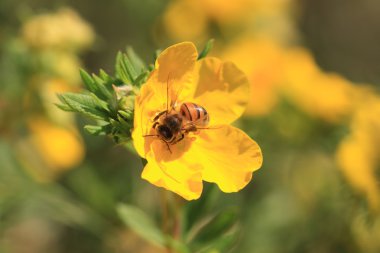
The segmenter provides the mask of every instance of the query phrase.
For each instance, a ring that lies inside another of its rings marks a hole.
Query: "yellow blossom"
[[[81,66],[81,63],[77,55],[58,51],[49,51],[51,52],[46,52],[42,55],[43,59],[43,63],[49,71],[56,76],[62,79],[66,80],[67,84],[74,86],[78,86],[81,82],[80,81],[80,75],[78,74],[78,70]]]
[[[58,173],[72,168],[80,163],[84,156],[84,147],[81,140],[72,128],[70,129],[59,126],[41,118],[35,118],[29,122],[30,131],[31,131],[30,139],[46,165],[50,168],[53,173]]]
[[[223,192],[236,192],[246,186],[252,178],[252,172],[260,168],[262,161],[262,155],[259,146],[242,131],[230,125],[242,114],[248,99],[249,84],[244,74],[233,64],[229,62],[223,62],[215,58],[206,58],[197,62],[198,55],[194,44],[185,42],[170,47],[163,51],[156,61],[155,68],[147,82],[142,86],[140,94],[136,97],[134,129],[132,135],[135,147],[140,156],[144,157],[148,162],[143,171],[142,177],[157,186],[165,188],[178,194],[188,200],[196,199],[200,197],[202,190],[202,180],[216,183]],[[205,108],[210,116],[210,122],[206,129],[200,129],[184,133],[184,138],[173,144],[167,143],[161,138],[157,136],[157,131],[153,127],[153,120],[157,114],[166,110],[167,106],[166,98],[170,107],[168,114],[180,115],[178,111],[181,104],[185,102],[195,103]]]
[[[195,40],[199,40],[206,39],[209,31],[211,22],[216,22],[220,24],[232,23],[247,17],[247,13],[251,10],[252,0],[237,0],[233,1],[227,0],[174,0],[169,3],[166,11],[163,16],[162,20],[166,31],[171,38],[178,40],[184,40],[188,39]]]
[[[69,126],[74,125],[74,115],[68,113],[60,109],[56,106],[59,102],[57,95],[66,92],[73,92],[76,90],[63,79],[49,79],[41,83],[38,83],[40,90],[41,101],[44,107],[47,116],[50,120],[62,125]],[[37,81],[42,82],[38,78]]]
[[[380,130],[380,98],[366,91],[365,91],[363,96],[359,95],[357,108],[354,112],[350,128],[351,128],[351,133],[340,143],[337,153],[337,159],[341,169],[349,182],[359,191],[365,194],[371,206],[375,210],[380,210],[380,186],[377,178],[380,159],[380,155],[379,151],[380,145],[380,138],[379,134]]]
[[[235,42],[223,52],[222,58],[236,63],[239,68],[245,72],[251,84],[250,97],[246,112],[247,115],[259,116],[268,114],[278,102],[279,98],[278,94],[279,86],[283,83],[284,57],[284,50],[272,40],[266,39],[262,39],[242,38]]]
[[[64,8],[53,14],[43,14],[32,18],[23,26],[22,31],[23,38],[30,46],[41,49],[42,48],[56,48],[74,50],[79,50],[88,47],[93,43],[94,37],[93,31],[89,24],[84,21],[76,12],[68,8]]]
[[[296,35],[293,23],[289,17],[292,9],[292,0],[233,0],[171,0],[166,10],[163,15],[162,20],[163,25],[167,34],[171,39],[178,40],[186,40],[186,39],[199,41],[206,40],[216,23],[219,30],[222,34],[236,34],[237,27],[241,30],[247,30],[252,31],[256,34],[263,34],[281,40],[288,39],[292,40]]]
[[[332,73],[325,73],[319,68],[310,52],[304,48],[298,47],[285,47],[268,38],[242,38],[234,43],[223,52],[223,59],[232,60],[246,73],[251,84],[251,92],[249,104],[248,103],[246,115],[257,116],[267,115],[278,103],[283,98],[289,101],[303,111],[310,115],[332,123],[338,122],[345,118],[353,110],[353,102],[355,95],[355,87],[347,80],[338,74]]]

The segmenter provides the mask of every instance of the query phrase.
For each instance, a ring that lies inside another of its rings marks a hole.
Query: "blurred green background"
[[[236,252],[247,253],[302,252],[380,252],[380,97],[378,93],[380,78],[380,2],[371,0],[235,0],[165,0],[57,1],[35,0],[0,0],[0,252],[10,253],[117,252],[165,252],[125,224],[123,216],[117,207],[122,203],[139,207],[156,223],[161,224],[159,189],[140,178],[143,165],[139,157],[131,150],[122,145],[115,145],[110,138],[89,136],[82,128],[92,120],[61,111],[53,105],[58,102],[55,93],[80,90],[82,86],[78,69],[82,68],[95,73],[101,68],[112,74],[117,52],[129,45],[148,63],[152,63],[156,49],[163,49],[177,41],[192,40],[200,51],[211,37],[216,39],[215,46],[210,54],[235,63],[246,73],[252,85],[251,102],[243,118],[235,123],[257,141],[263,150],[264,164],[247,187],[239,193],[226,194],[219,191],[216,186],[206,183],[206,189],[200,200],[183,204],[181,217],[185,222],[183,240],[192,252]],[[196,229],[224,209],[238,219],[219,223],[226,231]],[[215,247],[201,247],[206,239]],[[232,243],[221,245],[219,238]]]

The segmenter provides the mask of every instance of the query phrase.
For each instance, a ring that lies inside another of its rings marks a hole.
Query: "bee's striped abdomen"
[[[183,103],[180,108],[180,112],[182,116],[186,118],[189,121],[194,122],[195,125],[201,126],[205,126],[208,124],[209,120],[209,116],[206,110],[206,109],[201,106],[194,103]]]

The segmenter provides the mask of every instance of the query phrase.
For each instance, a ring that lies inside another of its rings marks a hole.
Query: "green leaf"
[[[200,54],[199,55],[197,60],[199,60],[207,56],[210,51],[212,50],[214,43],[214,39],[210,39],[206,44],[204,48]]]
[[[145,83],[150,73],[149,71],[145,71],[141,73],[136,79],[133,84],[136,86],[140,87],[143,83]]]
[[[63,93],[65,94],[59,94],[57,95],[60,100],[63,104],[61,107],[65,109],[71,108],[70,109],[70,111],[82,113],[92,118],[102,120],[106,120],[108,117],[107,113],[101,108],[97,102],[92,96],[83,94],[67,93]]]
[[[86,131],[92,135],[98,136],[101,135],[107,135],[111,133],[111,127],[108,123],[107,125],[100,126],[96,125],[85,125],[84,128]]]
[[[135,52],[132,47],[128,46],[126,49],[126,51],[127,55],[131,62],[134,68],[134,69],[138,71],[138,73],[142,72],[146,67],[144,62],[142,60]]]
[[[236,208],[229,208],[229,209],[221,211],[207,222],[203,226],[197,233],[194,238],[193,241],[200,242],[207,242],[212,240],[221,236],[229,230],[234,225],[235,225],[238,217],[237,215],[238,213]]]
[[[111,98],[112,96],[111,92],[107,89],[106,84],[101,78],[94,74],[92,74],[93,79],[95,82],[97,89],[100,94],[99,93],[99,97],[105,99],[103,100],[107,100]]]
[[[116,64],[115,69],[116,67],[116,72],[120,79],[127,84],[132,84],[136,78],[137,76],[137,74],[132,64],[126,55],[120,52],[118,52],[116,60]]]
[[[158,58],[162,51],[161,49],[157,49],[154,53],[153,58],[154,56],[154,62],[156,62],[157,58]],[[154,63],[153,66],[154,68]]]
[[[116,70],[116,74],[124,83],[128,84],[132,82],[127,70],[126,69],[123,62],[123,56],[121,52],[119,52],[117,53],[115,69]]]
[[[201,198],[197,201],[193,201],[187,204],[186,206],[185,219],[183,229],[188,230],[200,219],[210,213],[210,209],[211,211],[213,206],[216,203],[220,192],[216,185],[214,184],[205,184]]]
[[[237,241],[239,237],[239,233],[237,231],[233,231],[233,232],[227,234],[215,239],[215,240],[207,242],[200,250],[196,251],[198,253],[210,253],[223,252],[227,252]]]
[[[106,82],[110,81],[107,79],[104,80],[94,74],[92,76],[88,74],[85,70],[81,69],[80,72],[81,77],[87,89],[98,97],[104,100],[108,100],[111,96],[110,92],[106,86]],[[107,75],[104,71],[100,71],[101,75],[105,78],[107,78],[106,75]]]
[[[55,107],[56,106],[60,109],[64,111],[71,112],[73,112],[73,109],[69,106],[66,104],[59,104],[55,103]]]
[[[112,83],[113,82],[113,78],[106,73],[103,69],[100,69],[99,71],[99,75],[101,78],[102,79],[106,82],[108,83]]]
[[[85,70],[81,69],[80,70],[80,74],[81,78],[84,83],[86,87],[90,92],[97,93],[97,89],[96,85],[94,81],[91,77]]]
[[[158,246],[164,247],[166,244],[166,240],[164,235],[157,227],[149,217],[141,210],[131,205],[119,204],[117,207],[117,212],[119,216],[126,225],[135,232],[143,238],[148,241]]]
[[[123,118],[128,119],[132,118],[133,114],[133,112],[131,111],[118,110],[118,112]]]

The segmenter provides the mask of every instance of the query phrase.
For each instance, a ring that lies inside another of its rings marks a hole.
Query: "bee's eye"
[[[166,140],[169,141],[173,136],[173,134],[169,128],[163,125],[162,125],[158,127],[158,131],[161,136]]]

